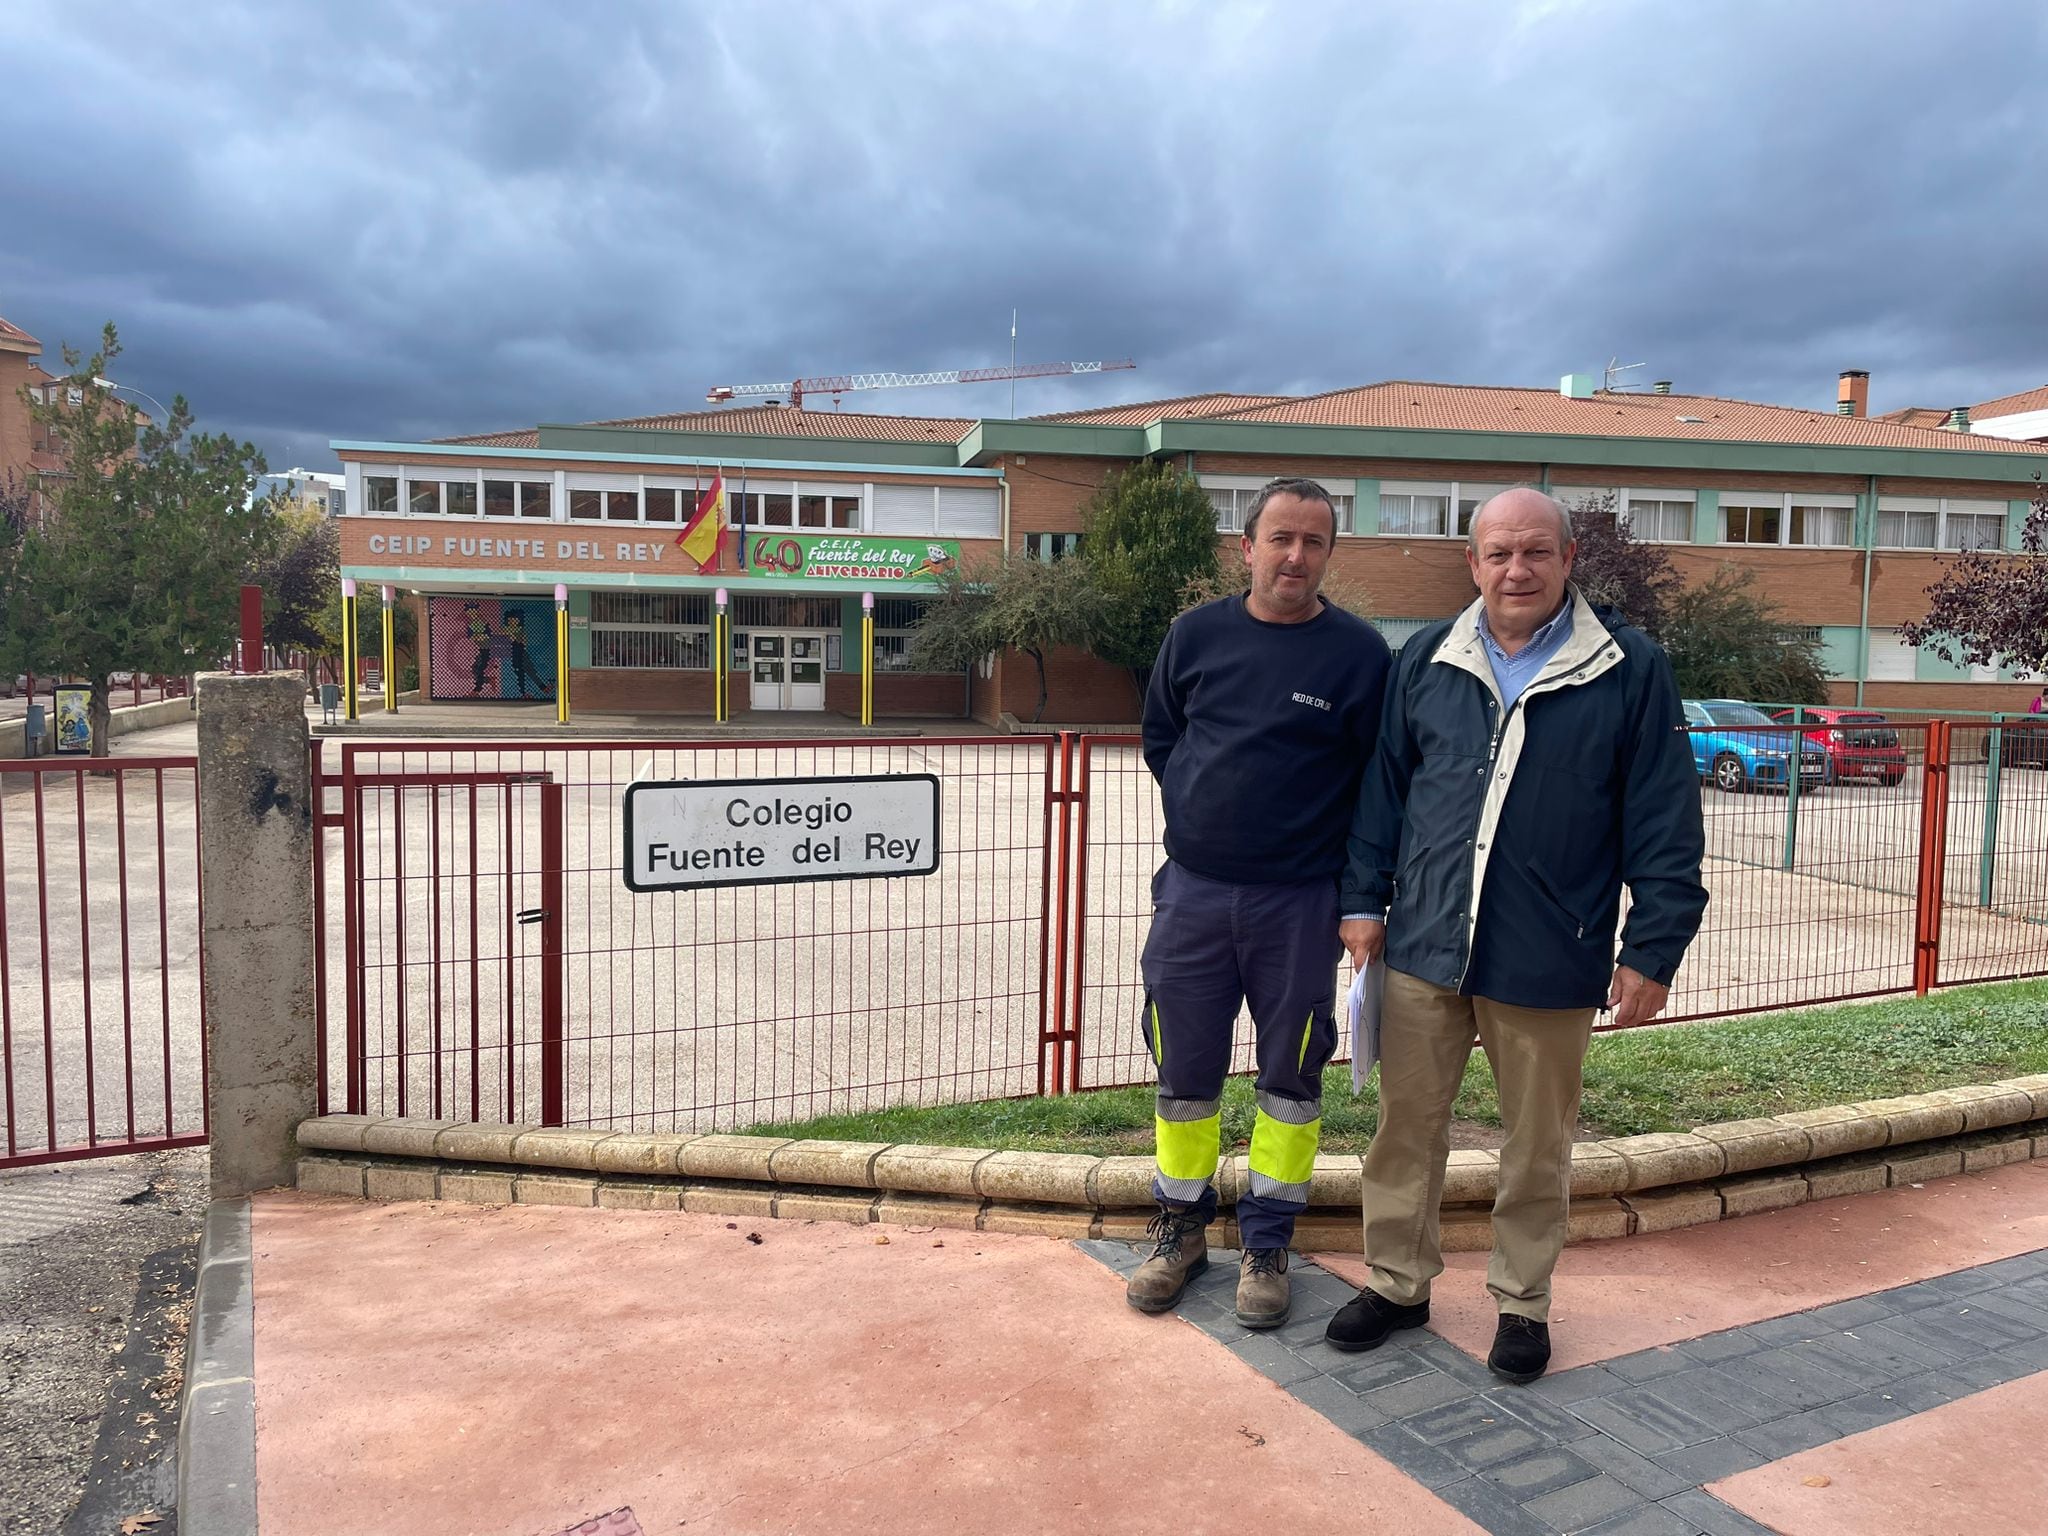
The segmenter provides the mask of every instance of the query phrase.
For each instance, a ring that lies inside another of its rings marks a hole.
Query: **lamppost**
[[[136,394],[148,401],[158,411],[160,420],[167,422],[170,414],[155,397],[136,387],[117,383],[102,376],[96,376],[91,380],[94,385],[110,392],[119,390]]]

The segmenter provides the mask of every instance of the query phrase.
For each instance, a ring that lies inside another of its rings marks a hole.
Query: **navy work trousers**
[[[1334,1052],[1337,1038],[1333,1006],[1340,941],[1336,877],[1300,883],[1236,884],[1206,879],[1169,860],[1153,879],[1154,914],[1141,962],[1146,994],[1142,1029],[1158,1069],[1155,1196],[1213,1219],[1216,1207],[1214,1178],[1220,1155],[1220,1100],[1232,1060],[1236,1021],[1247,1003],[1254,1021],[1257,1106],[1246,1184],[1236,1203],[1241,1242],[1247,1248],[1289,1247],[1296,1217],[1305,1206],[1320,1132],[1321,1071]]]

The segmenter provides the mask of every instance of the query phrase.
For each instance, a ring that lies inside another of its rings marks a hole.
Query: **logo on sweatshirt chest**
[[[1330,702],[1322,698],[1303,692],[1297,691],[1290,694],[1291,701],[1327,712],[1333,710]]]

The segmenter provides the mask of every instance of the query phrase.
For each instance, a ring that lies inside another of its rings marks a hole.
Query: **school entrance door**
[[[825,706],[825,637],[822,633],[756,632],[748,637],[751,659],[750,708],[756,711],[824,710]]]

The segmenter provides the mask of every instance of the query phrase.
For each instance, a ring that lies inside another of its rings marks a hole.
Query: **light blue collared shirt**
[[[1573,599],[1568,591],[1561,610],[1536,631],[1528,643],[1512,656],[1505,652],[1492,636],[1483,606],[1479,614],[1477,626],[1504,709],[1512,707],[1521,694],[1569,639],[1572,632]]]

